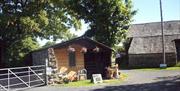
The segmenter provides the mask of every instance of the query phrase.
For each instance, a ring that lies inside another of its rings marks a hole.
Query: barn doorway
[[[88,52],[84,54],[84,64],[85,68],[87,71],[87,78],[90,79],[92,74],[96,73],[96,62],[94,53],[90,51],[88,51]]]
[[[176,53],[177,59],[177,61],[180,61],[180,39],[176,39],[175,41],[176,51],[177,55]]]

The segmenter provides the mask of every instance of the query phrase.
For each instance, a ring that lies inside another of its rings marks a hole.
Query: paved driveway
[[[84,87],[77,87],[79,88],[73,87],[60,87],[48,86],[35,88],[27,90],[25,91],[180,91],[180,70],[174,71],[161,70],[159,71],[151,71],[133,70],[121,70],[122,73],[124,73],[128,74],[128,79],[127,79],[122,83],[109,85],[107,86],[102,85],[102,86]]]

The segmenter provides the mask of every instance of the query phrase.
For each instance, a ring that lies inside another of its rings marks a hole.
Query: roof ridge
[[[131,24],[134,25],[139,25],[150,24],[157,23],[161,23],[161,21],[153,21],[155,22],[151,22],[139,23]],[[163,23],[170,22],[180,22],[180,20],[170,20],[166,21],[163,21]]]
[[[43,48],[41,48],[37,50],[34,51],[38,51],[43,50],[50,48],[57,48],[57,47],[65,45],[74,41],[81,40],[82,39],[86,39],[96,43],[109,49],[113,51],[115,51],[113,49],[109,47],[104,44],[90,38],[85,36],[81,36],[70,40],[59,43],[55,44],[54,45]]]

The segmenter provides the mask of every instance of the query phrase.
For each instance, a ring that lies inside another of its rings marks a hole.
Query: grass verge
[[[165,68],[141,68],[136,70],[139,70],[148,71],[161,70],[180,70],[180,67],[169,67]]]
[[[128,75],[126,74],[121,74],[120,77],[120,79],[113,79],[107,80],[103,80],[103,83],[96,84],[92,83],[91,82],[90,80],[86,80],[74,82],[70,82],[67,84],[58,84],[54,86],[63,87],[76,87],[89,86],[95,86],[102,85],[115,84],[120,83],[128,77]]]
[[[174,66],[176,67],[180,67],[180,62],[179,62]]]

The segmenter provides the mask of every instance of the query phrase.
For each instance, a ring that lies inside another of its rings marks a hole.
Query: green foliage
[[[51,46],[55,44],[55,41],[49,41],[47,42],[46,43],[46,44],[41,47],[44,48]]]
[[[12,43],[14,44],[9,45],[7,50],[5,51],[7,52],[6,55],[6,63],[8,67],[17,66],[23,66],[23,60],[24,58],[29,52],[39,48],[39,44],[34,40],[30,37],[27,37],[27,38],[20,40],[19,40],[15,42]]]
[[[51,39],[55,40],[59,39],[66,40],[76,37],[76,36],[70,33],[69,29],[73,27],[77,30],[81,28],[81,18],[87,23],[89,23],[90,27],[89,31],[86,32],[85,36],[89,36],[89,37],[93,36],[99,41],[107,45],[112,47],[114,44],[118,44],[122,39],[126,37],[125,33],[126,33],[132,17],[136,13],[132,9],[132,4],[131,0],[0,0],[0,9],[2,9],[2,12],[0,12],[0,36],[5,42],[7,50],[6,55],[7,62],[12,61],[16,63],[16,61],[20,61],[23,57],[25,55],[29,52],[33,50],[33,47],[34,44],[36,48],[38,48],[36,40],[37,36],[42,39]],[[32,49],[28,46],[31,45]],[[11,1],[13,2],[6,2]]]
[[[75,19],[74,13],[69,11],[64,4],[64,0],[0,0],[0,9],[2,9],[2,12],[0,12],[0,36],[7,46],[6,47],[6,63],[8,63],[11,61],[15,62],[13,63],[11,62],[12,65],[19,62],[27,53],[31,51],[35,48],[38,48],[36,40],[37,36],[38,37],[42,39],[55,39],[53,40],[60,39],[69,39],[67,38],[74,36],[68,32],[71,27],[75,27],[73,28],[78,29],[82,26],[80,26],[80,22],[81,21],[76,18]],[[7,2],[10,1],[12,2]]]
[[[8,4],[6,0],[2,0],[1,2],[0,0],[0,5],[3,11],[2,12],[0,15],[1,30],[3,29],[4,31],[1,31],[2,37],[5,38],[5,37],[6,36],[2,36],[3,34],[8,34],[7,32],[3,32],[8,29],[11,33],[11,30],[16,30],[20,32],[21,34],[18,35],[33,35],[33,37],[38,37],[36,36],[43,38],[50,38],[50,37],[55,39],[60,38],[63,34],[63,33],[67,32],[69,28],[73,27],[77,29],[79,29],[81,26],[80,21],[74,17],[73,13],[69,11],[63,3],[65,2],[62,0],[12,0],[13,2],[13,4]],[[19,4],[23,5],[22,6],[19,13],[17,10],[17,7],[15,7]]]
[[[83,19],[86,23],[89,23],[90,27],[90,28],[85,34],[85,36],[91,37],[94,36],[96,40],[97,40],[113,48],[114,44],[118,44],[122,39],[126,38],[126,33],[130,24],[132,20],[133,15],[135,15],[136,11],[132,10],[132,1],[130,0],[67,0],[66,3],[67,7],[74,12],[78,14],[76,15],[79,19]]]
[[[113,47],[115,51],[116,50],[119,52],[124,52],[125,50],[124,46],[120,46],[116,45]]]

